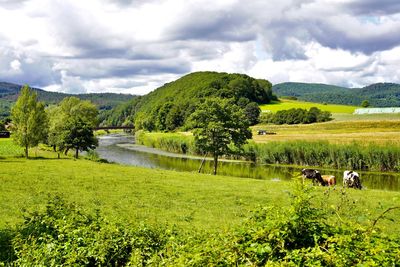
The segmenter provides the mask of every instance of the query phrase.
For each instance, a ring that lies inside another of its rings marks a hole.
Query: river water
[[[99,137],[99,146],[96,150],[100,157],[109,161],[121,164],[170,170],[182,171],[197,172],[202,159],[198,157],[191,157],[187,158],[183,155],[171,153],[136,145],[132,136],[121,134],[112,134]],[[289,180],[299,175],[302,168],[282,166],[257,164],[245,162],[219,161],[218,174],[247,178],[276,180],[274,181],[285,180]],[[394,191],[400,191],[400,173],[379,173],[359,172],[364,189],[376,189]],[[320,172],[326,174],[335,175],[338,185],[342,185],[342,180],[343,170],[325,171]],[[212,173],[212,162],[207,159],[201,173]]]

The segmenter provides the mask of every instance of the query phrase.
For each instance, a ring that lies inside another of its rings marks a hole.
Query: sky
[[[283,82],[301,82],[324,83],[350,87],[360,87],[379,82],[391,82],[400,83],[400,0],[190,0],[0,0],[0,81],[27,84],[47,90],[69,93],[113,92],[143,95],[166,83],[195,71],[213,71],[233,73],[243,73],[256,78],[266,79],[275,84]]]

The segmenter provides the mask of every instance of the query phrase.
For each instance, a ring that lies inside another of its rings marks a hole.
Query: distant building
[[[6,131],[0,131],[0,138],[10,138],[10,132]]]
[[[360,114],[358,115],[365,114],[373,114],[390,113],[400,113],[400,107],[391,107],[387,108],[364,108],[356,109],[354,112],[354,114]]]

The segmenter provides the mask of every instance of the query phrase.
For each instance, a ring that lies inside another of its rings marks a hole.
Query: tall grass
[[[0,139],[0,157],[17,157],[22,156],[24,155],[24,151],[23,148],[15,144],[11,138],[6,138],[8,139]]]
[[[190,135],[186,135],[178,133],[147,133],[143,131],[137,131],[135,137],[135,142],[138,144],[167,151],[170,152],[187,154],[191,154],[195,155],[198,152],[194,145],[193,137]]]
[[[357,143],[345,144],[331,144],[326,141],[319,141],[315,142],[305,141],[293,141],[291,142],[272,142],[265,144],[258,144],[251,142],[245,146],[245,151],[254,153],[258,161],[269,164],[305,165],[312,166],[321,166],[342,169],[366,170],[377,171],[400,171],[400,147],[388,144],[384,145],[371,144],[363,145]]]
[[[244,148],[242,155],[245,159],[251,159],[262,163],[271,164],[297,165],[306,166],[315,166],[339,169],[368,170],[371,171],[400,171],[400,147],[395,144],[387,143],[379,145],[374,143],[363,144],[354,142],[349,144],[333,144],[326,141],[291,141],[279,142],[257,143],[250,141]],[[193,136],[176,133],[171,134],[138,132],[136,138],[136,142],[143,145],[168,151],[178,153],[198,154],[194,145]]]

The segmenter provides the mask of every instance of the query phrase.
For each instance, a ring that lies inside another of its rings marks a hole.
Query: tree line
[[[312,107],[308,110],[299,108],[294,108],[286,110],[281,110],[274,113],[267,113],[263,114],[261,119],[263,123],[271,123],[280,125],[283,124],[307,124],[319,122],[324,122],[332,120],[332,114],[328,111],[322,111],[316,107]]]
[[[46,108],[43,102],[38,101],[37,93],[25,85],[21,90],[20,94],[16,103],[11,111],[11,118],[12,122],[11,129],[13,133],[13,138],[16,143],[24,148],[26,158],[29,158],[29,148],[35,147],[40,143],[44,143],[50,146],[59,153],[63,152],[67,154],[69,150],[74,149],[76,158],[78,158],[79,151],[87,151],[96,147],[98,142],[93,133],[93,129],[97,124],[98,111],[95,105],[88,101],[73,97],[64,98],[58,105],[54,105]]]

